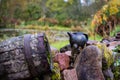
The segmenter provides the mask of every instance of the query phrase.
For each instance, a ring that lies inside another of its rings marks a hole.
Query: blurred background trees
[[[0,0],[0,27],[4,27],[2,28],[8,27],[12,27],[16,24],[20,24],[22,22],[20,21],[25,21],[25,22],[33,20],[37,20],[41,18],[50,18],[58,20],[60,25],[63,24],[63,21],[68,20],[72,20],[83,21],[89,18],[99,9],[108,1],[105,0]]]

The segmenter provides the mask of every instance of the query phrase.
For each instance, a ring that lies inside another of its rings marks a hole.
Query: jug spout
[[[69,32],[66,33],[69,35],[70,39],[72,38],[73,34]]]

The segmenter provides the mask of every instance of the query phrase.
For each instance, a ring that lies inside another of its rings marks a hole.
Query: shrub
[[[47,25],[51,26],[59,24],[59,21],[53,18],[41,18],[37,20],[42,24],[40,25]]]
[[[103,35],[102,36],[107,34],[108,37],[110,33],[110,31],[111,31],[115,29],[114,27],[116,27],[116,23],[117,25],[120,19],[120,0],[112,0],[110,1],[109,2],[106,6],[105,4],[102,9],[98,11],[97,12],[94,16],[93,21],[92,19],[91,25],[93,29],[96,28],[100,27],[98,28],[102,27],[102,29],[101,30],[97,30],[96,32],[101,34],[99,35]],[[109,32],[108,30],[109,28]],[[98,32],[99,31],[101,32]]]

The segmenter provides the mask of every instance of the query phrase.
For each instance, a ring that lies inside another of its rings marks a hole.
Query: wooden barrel
[[[37,77],[44,74],[49,73],[51,71],[50,66],[51,57],[49,44],[47,39],[44,33],[39,33],[37,34],[27,34],[23,36],[14,37],[8,40],[1,42],[0,43],[0,80],[20,80],[24,79]]]

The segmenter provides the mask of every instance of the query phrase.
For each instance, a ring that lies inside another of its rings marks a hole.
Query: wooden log
[[[41,33],[37,34],[32,34],[34,35],[29,34],[29,36],[27,35],[16,37],[10,39],[2,42],[0,42],[0,79],[7,80],[20,80],[28,78],[32,78],[37,77],[43,74],[49,73],[50,71],[50,64],[49,64],[51,60],[51,58],[49,57],[51,57],[49,44],[47,39],[44,33]],[[26,38],[28,39],[25,39]],[[32,73],[33,72],[35,73]]]

